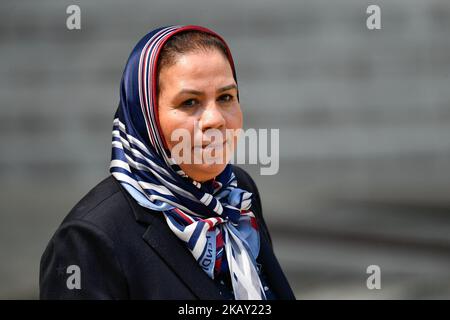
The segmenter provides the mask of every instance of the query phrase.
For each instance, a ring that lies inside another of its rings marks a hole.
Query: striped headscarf
[[[259,234],[254,214],[251,210],[252,194],[237,187],[237,181],[230,163],[215,179],[200,183],[187,176],[169,155],[159,124],[156,97],[157,62],[160,51],[166,41],[173,35],[183,31],[196,30],[205,32],[216,37],[224,43],[235,80],[236,78],[234,64],[229,48],[221,37],[209,29],[197,26],[169,26],[154,30],[142,38],[134,48],[127,62],[121,82],[120,103],[113,122],[112,141],[112,156],[110,171],[138,204],[149,209],[162,212],[169,227],[178,238],[183,241],[203,270],[213,279],[223,272],[229,272],[235,298],[239,300],[250,299],[266,299],[255,262],[259,252]]]

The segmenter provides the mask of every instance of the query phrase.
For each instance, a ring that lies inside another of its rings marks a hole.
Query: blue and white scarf
[[[184,242],[202,269],[213,279],[222,272],[229,272],[235,297],[237,300],[266,299],[255,262],[259,252],[259,234],[254,214],[251,210],[252,194],[237,187],[237,181],[230,163],[215,179],[202,183],[195,181],[186,175],[170,156],[165,146],[159,125],[156,101],[156,69],[159,53],[165,42],[174,34],[188,30],[197,30],[206,32],[220,39],[225,45],[235,79],[236,75],[231,54],[224,40],[211,30],[197,26],[170,26],[157,29],[149,33],[141,39],[133,50],[127,62],[121,82],[120,103],[113,123],[111,173],[140,205],[149,209],[162,212],[169,227],[178,238]]]

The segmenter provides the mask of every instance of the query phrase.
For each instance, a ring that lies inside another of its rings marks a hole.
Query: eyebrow
[[[191,89],[183,89],[176,95],[182,95],[180,94],[187,93],[197,95],[203,95],[203,92]],[[230,84],[217,90],[217,93],[219,93],[233,89],[237,89],[237,86],[234,84]]]

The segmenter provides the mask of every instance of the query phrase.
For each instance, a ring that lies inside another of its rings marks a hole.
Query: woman
[[[89,192],[72,210],[59,227],[42,256],[40,274],[40,298],[121,299],[295,299],[292,291],[273,252],[270,236],[262,216],[261,202],[257,188],[250,176],[243,170],[228,163],[235,147],[237,132],[243,126],[234,64],[228,47],[222,38],[210,30],[197,26],[170,26],[154,30],[141,39],[132,52],[126,65],[121,83],[120,102],[113,124],[112,158],[110,168],[111,175]],[[174,138],[174,133],[181,130],[188,134],[179,153],[180,141]],[[224,140],[214,141],[211,132],[221,133]],[[200,155],[200,161],[191,161]],[[220,161],[205,161],[212,158]]]

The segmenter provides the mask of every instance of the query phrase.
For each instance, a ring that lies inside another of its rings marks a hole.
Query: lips
[[[207,147],[212,148],[221,147],[225,145],[226,141],[225,141],[222,143],[211,144],[203,145],[202,148],[206,148]]]
[[[212,149],[223,148],[227,142],[226,140],[222,143],[213,143],[202,145],[201,147],[197,146],[192,147],[194,148],[209,149]]]

